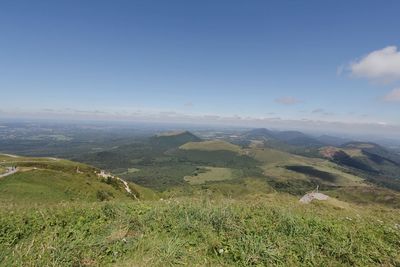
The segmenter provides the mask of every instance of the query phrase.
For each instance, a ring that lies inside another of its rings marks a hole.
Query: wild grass
[[[224,198],[215,199],[207,197],[170,199],[163,201],[145,201],[132,203],[114,202],[101,203],[61,204],[56,206],[32,209],[27,206],[9,208],[3,207],[0,212],[0,261],[3,266],[180,266],[354,266],[400,265],[400,256],[398,252],[400,244],[399,214],[397,210],[373,208],[367,210],[355,207],[347,209],[339,208],[328,203],[313,203],[309,205],[300,205],[296,198],[284,195],[273,194],[268,196],[254,196],[240,200],[231,200]]]

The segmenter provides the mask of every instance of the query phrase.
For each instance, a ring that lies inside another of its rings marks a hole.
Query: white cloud
[[[400,88],[396,88],[398,89],[394,89],[383,97],[383,100],[387,102],[400,102]]]
[[[349,64],[349,68],[352,74],[357,77],[367,78],[368,79],[377,81],[392,82],[400,79],[400,51],[398,51],[396,46],[388,46],[388,47],[378,50],[372,52],[360,59],[356,61]]]
[[[285,105],[292,105],[297,104],[301,102],[302,101],[294,97],[288,96],[284,97],[281,97],[276,99],[275,102]]]

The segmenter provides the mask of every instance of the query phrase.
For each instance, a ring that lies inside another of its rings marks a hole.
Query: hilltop
[[[17,203],[26,204],[44,204],[66,202],[92,202],[108,200],[128,201],[132,201],[136,198],[145,196],[148,191],[133,183],[128,184],[132,194],[127,191],[125,186],[122,181],[105,174],[100,175],[100,170],[94,167],[84,164],[56,158],[43,158],[21,157],[17,156],[0,154],[0,173],[6,173],[6,168],[12,166],[16,170],[9,175],[3,175],[0,179],[0,204],[13,205]]]
[[[159,134],[155,136],[154,136],[150,139],[150,143],[154,146],[160,149],[178,147],[186,143],[191,142],[196,142],[201,140],[201,139],[190,132],[188,131],[183,131],[181,132],[170,132]]]
[[[272,146],[276,146],[280,144],[280,143],[288,145],[301,146],[320,146],[324,144],[316,138],[313,137],[298,131],[273,131],[263,128],[254,129],[247,132],[243,135],[246,139],[253,140],[251,139],[262,140],[267,143],[271,143]]]
[[[374,143],[356,142],[350,142],[352,143],[347,143],[339,147],[324,147],[320,149],[321,155],[342,166],[350,168],[353,172],[357,172],[370,181],[380,185],[398,190],[400,190],[400,156],[397,154]]]

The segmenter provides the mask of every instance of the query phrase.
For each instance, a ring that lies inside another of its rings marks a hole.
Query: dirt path
[[[127,182],[121,178],[117,177],[114,177],[123,183],[125,187],[125,190],[130,194],[134,196],[134,198],[138,200],[138,199],[134,193],[132,191],[129,186]]]
[[[18,172],[18,168],[12,171],[10,171],[0,175],[0,179],[1,178],[14,174]]]
[[[1,153],[0,155],[2,155],[14,158],[19,158],[19,156],[10,154],[5,154]]]
[[[105,178],[110,177],[118,180],[124,184],[124,188],[126,192],[132,195],[137,200],[139,200],[135,194],[132,191],[129,186],[127,182],[121,178],[117,176],[115,176],[105,172],[104,170],[101,170],[101,172],[96,174],[100,177],[101,177]]]

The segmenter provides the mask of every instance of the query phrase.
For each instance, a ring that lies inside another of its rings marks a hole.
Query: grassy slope
[[[189,150],[199,150],[208,151],[225,150],[239,153],[242,149],[238,146],[221,140],[210,140],[212,141],[193,142],[189,142],[181,146],[180,145],[180,149]]]
[[[263,148],[258,145],[252,144],[249,148],[241,149],[236,145],[234,151],[229,144],[225,142],[215,141],[216,145],[213,149],[214,141],[189,143],[182,146],[189,159],[194,160],[196,155],[200,155],[200,153],[209,153],[207,156],[201,155],[204,159],[212,159],[218,153],[232,153],[233,157],[240,157],[252,158],[257,161],[253,165],[252,171],[261,168],[262,173],[258,172],[250,173],[246,171],[243,176],[236,177],[247,178],[255,177],[259,180],[264,175],[264,183],[267,182],[277,190],[299,195],[314,189],[318,184],[324,190],[334,187],[346,187],[350,186],[355,187],[360,187],[367,186],[363,178],[350,173],[344,168],[327,160],[318,158],[312,158],[296,155],[281,151],[269,148]],[[225,181],[219,186],[222,191],[226,190],[231,191],[241,191],[237,187],[243,186],[243,179],[234,183]],[[216,165],[221,157],[209,163],[213,166],[236,168],[241,169],[238,164],[228,165]],[[296,169],[302,169],[311,170],[310,173],[296,171]],[[226,162],[233,162],[231,159]],[[204,165],[208,165],[205,160]],[[212,187],[218,187],[217,184]],[[324,179],[327,177],[331,179]],[[316,173],[321,175],[315,175]]]
[[[203,167],[205,168],[201,168],[201,172],[197,171],[193,174],[194,175],[184,177],[184,180],[190,184],[193,185],[199,184],[203,184],[207,182],[218,181],[222,181],[229,180],[234,178],[234,175],[231,169],[227,168],[215,167]]]
[[[338,201],[313,203],[309,205],[300,205],[297,198],[282,194],[271,194],[248,197],[238,200],[203,197],[169,199],[165,201],[151,201],[124,203],[113,202],[72,205],[60,205],[50,208],[41,208],[34,210],[26,208],[12,209],[5,207],[0,210],[0,262],[6,266],[32,265],[43,266],[95,266],[99,265],[132,266],[166,266],[179,265],[202,266],[247,266],[252,265],[269,266],[274,265],[297,266],[357,266],[400,265],[400,258],[398,251],[400,235],[398,210],[391,210],[377,206],[363,207],[342,203]]]
[[[378,185],[378,186],[400,191],[400,157],[395,152],[391,151],[372,143],[349,143],[339,148],[333,147],[324,147],[319,150],[320,154],[341,166],[346,166],[346,168],[351,170],[351,172],[364,177],[366,181]]]
[[[351,186],[349,187],[344,187],[336,190],[328,191],[327,194],[338,199],[348,202],[356,203],[361,204],[365,204],[372,203],[386,205],[384,206],[400,209],[400,195],[398,192],[374,186]]]
[[[108,183],[105,182],[95,174],[96,169],[87,165],[69,161],[47,158],[35,158],[21,157],[15,158],[2,155],[0,159],[1,166],[18,166],[19,172],[6,177],[0,178],[0,203],[6,203],[10,204],[14,203],[34,203],[39,204],[55,203],[63,201],[97,201],[100,199],[118,199],[126,201],[131,199],[124,189],[122,183],[115,180]],[[142,192],[144,196],[151,196],[149,192],[132,184],[132,188],[139,196]],[[76,169],[79,168],[79,173]]]
[[[182,146],[181,149],[190,150],[200,150],[213,151],[226,150],[249,156],[259,161],[262,166],[265,175],[270,176],[275,176],[280,179],[302,179],[307,180],[309,176],[289,171],[284,166],[294,165],[308,166],[318,170],[331,173],[338,178],[334,181],[338,185],[357,185],[362,183],[363,179],[345,172],[335,164],[323,159],[309,158],[295,155],[285,152],[268,148],[258,148],[254,146],[249,149],[241,149],[237,146],[223,141],[209,141],[205,142],[188,143]]]
[[[0,179],[0,201],[19,202],[40,202],[44,203],[66,201],[97,201],[97,191],[103,191],[108,192],[112,198],[123,199],[127,198],[126,194],[121,190],[102,182],[98,179],[93,177],[88,177],[84,175],[72,174],[50,170],[32,170],[32,171],[17,173],[8,177]]]
[[[238,195],[250,195],[256,193],[265,193],[273,191],[271,186],[278,191],[288,192],[298,195],[302,195],[306,192],[313,190],[317,185],[329,195],[349,202],[366,204],[367,203],[379,203],[390,207],[399,208],[400,199],[400,195],[393,191],[370,184],[361,177],[350,172],[345,168],[327,160],[318,158],[310,158],[268,148],[262,148],[253,145],[251,148],[238,151],[235,153],[248,156],[257,160],[262,167],[264,174],[268,178],[256,177],[254,178],[250,177],[215,183],[203,185],[202,188],[214,194],[219,194],[225,197],[234,197]],[[288,166],[292,166],[309,168],[314,171],[309,174],[288,169]],[[177,195],[193,194],[193,190],[184,189],[179,192],[173,191]],[[248,180],[257,183],[257,188],[262,188],[262,190],[247,187]],[[200,142],[193,146],[187,150],[194,151],[201,151]],[[334,179],[323,179],[327,174]],[[325,174],[320,177],[314,173]]]
[[[244,148],[221,141],[211,141],[201,142],[188,133],[152,138],[152,146],[127,146],[125,150],[118,150],[118,158],[124,158],[120,162],[127,161],[126,169],[114,170],[123,177],[141,185],[169,194],[186,195],[192,195],[194,190],[183,178],[193,176],[199,166],[203,166],[215,168],[230,168],[234,174],[234,179],[219,181],[208,181],[200,186],[228,197],[239,194],[251,194],[257,190],[247,187],[246,182],[251,181],[259,183],[264,192],[270,191],[271,187],[280,192],[288,192],[299,196],[314,189],[319,185],[321,190],[329,190],[328,194],[345,198],[352,202],[356,199],[348,197],[350,191],[342,190],[338,192],[333,192],[341,187],[350,187],[352,191],[357,191],[358,199],[369,200],[364,187],[375,192],[379,195],[378,199],[386,197],[390,198],[391,192],[385,190],[381,190],[365,181],[366,177],[360,177],[359,173],[350,171],[347,167],[336,164],[326,159],[305,157],[269,148],[262,148],[260,143],[252,143],[249,148]],[[297,166],[314,170],[308,174],[288,168],[288,166]],[[322,176],[311,175],[315,173],[327,173],[335,178],[327,180]],[[385,201],[390,206],[396,206],[396,200]],[[128,172],[128,169],[134,167],[140,170],[135,172]],[[196,142],[184,143],[189,139],[196,139]],[[181,149],[177,149],[179,145]]]
[[[299,180],[307,182],[313,180],[315,184],[327,184],[339,186],[364,186],[362,178],[348,173],[341,167],[333,163],[326,160],[315,158],[310,158],[296,155],[268,148],[253,148],[248,150],[248,156],[249,155],[260,161],[265,175],[276,181],[288,181]],[[335,177],[334,182],[330,181],[325,181],[316,177],[288,169],[288,166],[303,166],[314,169],[320,172],[325,172]]]

